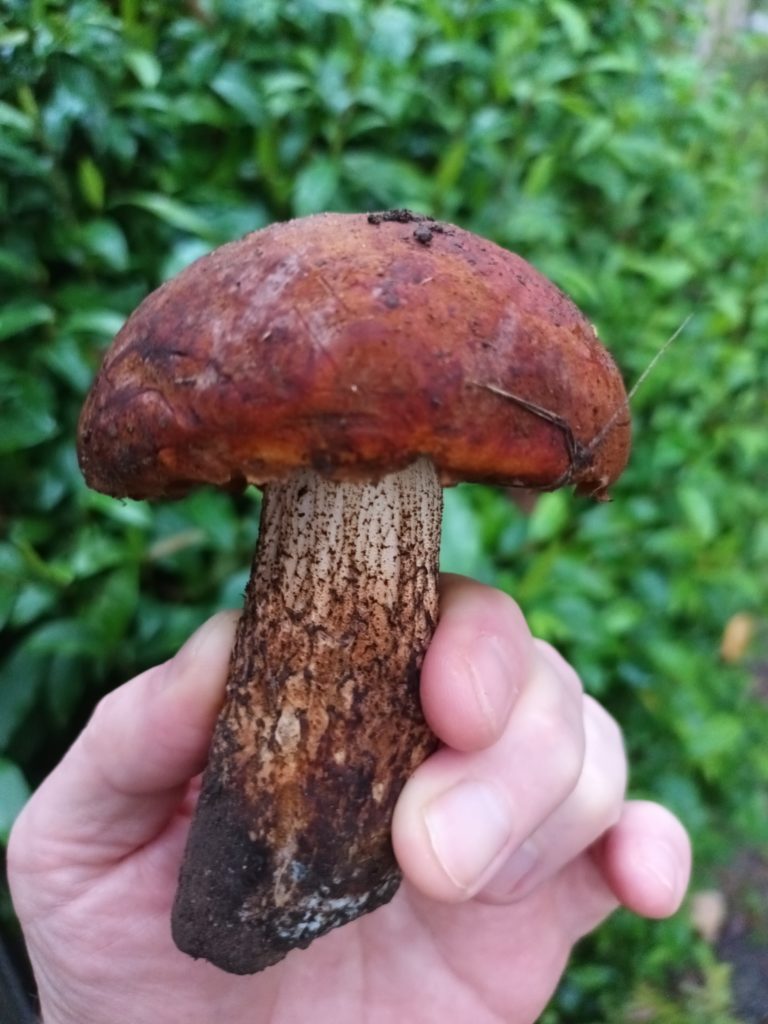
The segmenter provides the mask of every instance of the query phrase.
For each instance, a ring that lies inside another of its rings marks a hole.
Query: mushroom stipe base
[[[307,469],[265,488],[260,535],[230,667],[225,705],[218,721],[182,867],[172,922],[174,940],[180,949],[235,974],[255,973],[279,961],[292,949],[306,947],[319,936],[390,901],[401,881],[390,841],[392,812],[404,782],[437,744],[420,711],[418,674],[437,621],[437,578],[442,499],[437,473],[431,462],[423,459],[374,483],[333,482]]]

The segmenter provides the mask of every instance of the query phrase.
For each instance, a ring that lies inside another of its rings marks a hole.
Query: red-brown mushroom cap
[[[425,455],[434,461],[444,483],[472,481],[547,489],[567,482],[600,496],[626,465],[631,438],[622,377],[586,318],[566,296],[520,257],[457,227],[397,210],[386,214],[322,214],[270,226],[204,256],[146,298],[125,324],[108,352],[81,415],[78,459],[88,484],[106,493],[137,498],[177,496],[204,482],[233,487],[276,480],[298,467],[311,467],[338,479],[374,479]]]

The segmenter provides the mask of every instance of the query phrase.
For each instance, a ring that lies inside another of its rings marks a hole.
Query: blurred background
[[[458,488],[447,493],[443,566],[500,585],[520,602],[535,632],[559,646],[624,727],[633,765],[632,791],[670,804],[691,830],[698,860],[692,896],[679,916],[660,925],[621,914],[580,948],[544,1024],[729,1024],[768,1021],[768,127],[768,5],[722,0],[587,0],[187,0],[0,0],[0,840],[29,793],[62,755],[102,692],[171,653],[214,608],[239,605],[257,529],[259,494],[233,498],[211,491],[155,507],[89,493],[79,476],[74,449],[77,413],[106,344],[142,296],[211,247],[276,220],[321,210],[366,210],[405,206],[469,227],[520,253],[569,292],[593,320],[631,385],[681,323],[692,318],[634,397],[635,453],[609,504],[596,505],[560,492],[521,502],[490,488]],[[29,988],[7,891],[0,911],[6,946]]]

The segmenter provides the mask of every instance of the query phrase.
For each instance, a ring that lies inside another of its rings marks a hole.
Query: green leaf
[[[716,778],[722,769],[720,762],[721,758],[730,755],[743,744],[745,736],[745,724],[737,715],[725,712],[712,713],[698,720],[681,723],[686,739],[687,751],[693,760],[709,770],[709,774]]]
[[[39,654],[32,651],[26,642],[22,642],[4,663],[0,667],[0,751],[5,750],[10,740],[33,706],[44,677],[44,661]]]
[[[162,68],[156,57],[148,51],[135,49],[126,51],[124,58],[126,65],[132,72],[142,87],[148,90],[153,90],[159,85],[162,75]]]
[[[0,310],[0,342],[32,328],[53,322],[55,313],[51,307],[41,302],[19,300],[5,304]]]
[[[469,496],[467,487],[460,487],[444,489],[444,512],[441,539],[440,562],[441,571],[461,574],[486,580],[491,578],[491,569],[483,549],[479,527]]]
[[[51,395],[46,382],[27,375],[18,374],[12,377],[8,369],[0,368],[0,393],[3,397],[0,407],[0,455],[33,447],[53,437],[60,430],[57,421],[50,411]]]
[[[259,80],[250,68],[240,63],[231,62],[224,65],[209,85],[213,92],[238,112],[247,124],[256,125],[260,123],[263,117],[263,103],[261,97]]]
[[[83,622],[97,649],[111,650],[123,637],[128,625],[136,612],[139,594],[138,581],[138,565],[129,563],[116,570],[109,573],[103,581],[93,589],[92,600],[82,616]],[[88,647],[80,649],[73,649],[71,653],[87,653]]]
[[[99,151],[108,135],[109,115],[103,83],[99,78],[95,69],[81,62],[73,60],[58,63],[53,90],[42,111],[42,124],[44,137],[48,148],[58,154],[63,154],[70,142],[75,127],[82,129],[94,151]]]
[[[322,13],[330,15],[337,15],[343,17],[353,17],[360,9],[362,0],[298,0],[297,6],[303,17],[309,17],[317,13]]]
[[[55,606],[58,596],[57,589],[48,585],[33,581],[23,583],[16,596],[12,608],[11,622],[15,628],[21,628],[30,624],[48,612]],[[0,585],[0,594],[3,589]]]
[[[178,97],[173,105],[173,114],[180,122],[190,124],[199,124],[224,128],[231,118],[226,106],[215,97],[207,94],[186,94]]]
[[[587,50],[591,42],[591,33],[589,23],[582,11],[573,3],[568,0],[549,0],[549,8],[557,18],[567,37],[571,47],[576,54],[582,54]]]
[[[81,529],[73,539],[73,550],[68,560],[69,567],[74,577],[79,579],[91,577],[108,569],[119,567],[130,557],[131,549],[124,536],[116,536],[105,529],[105,524],[100,523],[98,526],[89,524]]]
[[[57,654],[51,658],[46,671],[45,687],[46,706],[58,728],[65,728],[71,721],[86,692],[88,661],[83,655]]]
[[[0,842],[7,844],[11,829],[14,821],[31,794],[30,788],[19,765],[5,758],[0,758]]]
[[[60,587],[67,586],[73,578],[73,574],[70,568],[57,560],[47,560],[40,556],[29,539],[23,535],[23,523],[18,522],[11,532],[11,537],[29,572],[42,582],[53,584]]]
[[[263,75],[259,82],[267,96],[272,97],[283,95],[293,96],[307,87],[309,82],[305,73],[299,71],[285,70],[280,70]]]
[[[528,531],[529,539],[537,543],[548,542],[563,532],[569,522],[571,514],[571,500],[564,490],[543,494],[538,498],[530,517]]]
[[[39,656],[65,655],[69,656],[83,654],[93,656],[97,655],[101,649],[95,632],[90,623],[69,618],[63,618],[39,625],[28,637],[24,645],[31,655]]]
[[[127,270],[129,263],[129,252],[125,236],[121,228],[115,221],[103,218],[99,218],[90,221],[81,228],[78,235],[79,240],[89,254],[96,258],[102,265],[111,270],[119,272]]]
[[[315,157],[308,166],[297,175],[294,186],[293,197],[294,210],[297,216],[301,216],[326,210],[332,207],[339,183],[339,169],[336,161],[326,157]]]
[[[80,496],[83,509],[97,514],[122,526],[148,529],[152,521],[152,514],[148,503],[124,499],[116,499],[83,487]]]
[[[0,126],[12,129],[19,132],[24,135],[30,136],[33,134],[35,125],[32,117],[5,102],[0,101]]]
[[[0,542],[0,582],[8,582],[10,586],[16,586],[26,578],[26,571],[24,559],[16,545],[8,542]]]
[[[435,191],[437,198],[455,186],[460,178],[466,162],[469,148],[467,139],[463,136],[450,143],[441,155],[435,176]]]
[[[624,52],[602,53],[589,58],[583,67],[591,72],[633,75],[638,73],[643,56],[626,49]]]
[[[209,222],[202,214],[193,208],[173,198],[159,193],[141,192],[133,192],[125,195],[115,202],[114,206],[127,205],[146,210],[170,226],[208,240],[215,242],[221,241],[212,230]]]
[[[709,543],[718,535],[718,524],[715,508],[708,495],[700,489],[692,485],[683,485],[677,489],[678,499],[688,522],[702,543]]]
[[[675,291],[690,280],[694,273],[694,267],[688,259],[675,257],[632,255],[628,254],[624,261],[626,267],[648,278],[655,284],[669,291]]]
[[[50,368],[59,379],[63,381],[79,395],[84,396],[93,380],[93,368],[90,362],[84,355],[80,346],[74,338],[65,334],[60,334],[56,339],[53,345],[47,348],[42,357],[46,366]]]
[[[531,163],[523,185],[523,192],[528,196],[535,196],[546,192],[556,172],[557,158],[554,152],[547,152],[541,154]]]
[[[122,314],[109,309],[84,309],[72,313],[65,317],[62,324],[62,330],[74,333],[89,333],[111,337],[119,331],[125,322],[125,318]]]
[[[572,149],[572,154],[575,158],[580,159],[595,151],[602,149],[614,133],[615,127],[610,118],[594,115],[583,126]]]
[[[11,584],[11,581],[0,571],[0,629],[3,629],[10,620],[18,599],[17,588]]]
[[[23,282],[34,283],[45,280],[46,272],[43,266],[27,253],[22,251],[16,252],[8,248],[0,249],[0,274]]]
[[[384,4],[372,13],[370,46],[372,52],[398,63],[406,61],[412,56],[418,41],[419,20],[414,13],[393,4]]]
[[[356,192],[366,198],[364,202],[372,202],[383,207],[410,206],[424,213],[430,212],[431,182],[408,163],[382,154],[360,151],[347,151],[342,158],[343,175]]]
[[[28,30],[24,28],[17,28],[15,29],[7,29],[0,32],[0,49],[5,50],[10,50],[26,44],[29,40],[30,34]]]
[[[176,242],[169,252],[161,267],[160,276],[162,280],[168,280],[196,260],[210,252],[212,247],[211,243],[198,238],[184,237]]]
[[[104,204],[105,189],[103,177],[98,167],[89,156],[80,160],[78,164],[78,180],[81,193],[86,201],[93,209],[100,210]]]

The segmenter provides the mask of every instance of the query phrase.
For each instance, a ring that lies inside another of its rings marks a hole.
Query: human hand
[[[73,747],[25,807],[12,832],[7,859],[13,896],[36,974],[45,1024],[206,1024],[220,1015],[231,1024],[435,1022],[533,1022],[551,998],[574,943],[621,904],[646,917],[664,917],[677,910],[688,882],[691,855],[685,830],[671,814],[653,803],[625,802],[626,764],[620,730],[599,704],[584,694],[576,674],[552,648],[532,639],[519,609],[508,597],[464,578],[444,577],[439,625],[422,670],[422,701],[426,716],[444,745],[409,779],[396,809],[392,840],[406,880],[392,903],[332,933],[256,977],[234,977],[179,953],[171,941],[170,912],[189,821],[223,689],[236,615],[222,612],[200,628],[171,661],[148,671],[105,697]]]

